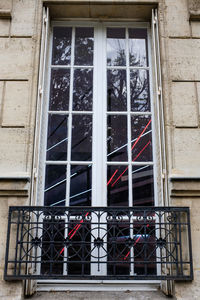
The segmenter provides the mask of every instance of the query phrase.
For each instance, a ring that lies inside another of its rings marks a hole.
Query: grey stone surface
[[[167,297],[162,293],[160,291],[156,292],[140,292],[142,291],[132,292],[128,291],[124,292],[72,292],[66,291],[68,292],[39,292],[34,295],[30,298],[28,299],[35,300],[54,300],[52,299],[61,300],[65,300],[63,299],[72,300],[122,300],[120,299],[127,300],[163,300],[161,299],[165,300],[169,297]]]

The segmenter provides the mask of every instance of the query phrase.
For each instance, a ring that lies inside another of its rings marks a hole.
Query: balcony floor
[[[169,297],[167,297],[160,291],[149,291],[145,292],[141,291],[134,292],[136,291],[129,292],[131,291],[119,292],[72,292],[69,291],[65,292],[38,292],[30,298],[28,299],[35,300],[55,300],[53,299],[60,300],[66,299],[69,300],[103,300],[101,299],[108,300],[122,300],[120,299],[127,300],[153,300],[151,299],[158,300],[165,300]],[[175,299],[177,298],[172,298]]]

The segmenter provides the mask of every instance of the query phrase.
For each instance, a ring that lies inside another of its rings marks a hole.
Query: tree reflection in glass
[[[107,110],[110,111],[125,111],[127,108],[127,98],[126,75],[126,70],[120,70],[114,69],[112,70],[108,70],[107,73]]]
[[[69,97],[70,77],[70,70],[68,69],[52,69],[51,76],[50,101],[49,108],[49,110],[55,111],[64,110],[68,110],[69,106]]]
[[[146,67],[148,62],[147,51],[147,31],[146,29],[136,28],[130,28],[128,29],[129,37],[129,58],[130,66],[139,67]]]
[[[72,32],[72,28],[70,27],[54,27],[53,32],[53,43],[52,64],[57,65],[66,65],[70,64],[71,56],[71,44]]]
[[[131,109],[133,111],[139,111],[141,112],[150,111],[150,102],[149,83],[149,75],[147,70],[143,70],[140,69],[136,70],[131,70],[130,73],[130,89]]]
[[[93,87],[93,70],[89,69],[76,69],[74,72],[74,79],[73,98],[73,110],[78,111],[87,111],[92,110]]]
[[[107,65],[112,66],[125,66],[126,64],[125,45],[125,28],[107,28]]]
[[[75,65],[93,65],[93,60],[94,42],[94,29],[91,27],[81,27],[75,29]]]

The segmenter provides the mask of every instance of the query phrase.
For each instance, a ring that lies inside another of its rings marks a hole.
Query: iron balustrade
[[[185,207],[95,207],[27,207],[10,207],[9,211],[4,280],[31,279],[113,279],[117,280],[136,279],[156,279],[193,280],[191,238],[189,208]]]

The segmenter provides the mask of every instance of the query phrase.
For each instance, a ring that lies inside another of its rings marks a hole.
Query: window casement
[[[11,230],[15,230],[16,236],[15,259],[10,259],[8,250],[6,256],[5,279],[39,279],[94,280],[140,280],[192,279],[191,239],[189,225],[189,209],[168,207],[168,201],[162,104],[162,87],[159,54],[157,16],[153,11],[152,24],[139,22],[103,22],[98,20],[82,21],[55,21],[49,26],[48,10],[44,15],[41,54],[36,131],[35,150],[32,202],[30,207],[10,207],[9,219],[8,248]],[[13,274],[9,275],[9,265],[14,261]],[[188,251],[185,256],[183,242]],[[188,236],[183,239],[183,231]]]
[[[154,125],[151,59],[150,32],[149,24],[145,23],[99,22],[54,22],[52,26],[50,41],[49,78],[47,99],[43,114],[46,115],[43,130],[47,135],[43,134],[42,152],[40,165],[43,166],[43,177],[42,184],[39,188],[38,200],[40,205],[54,207],[61,206],[72,207],[77,206],[86,207],[115,207],[154,206],[157,186],[155,178],[156,156],[154,152],[155,136],[153,132]],[[103,272],[99,266],[93,264],[90,271],[97,275]],[[76,266],[70,272],[80,272],[80,267]],[[42,272],[47,272],[49,266],[42,265]],[[130,235],[130,229],[126,228],[126,235]]]
[[[54,24],[52,28],[52,49],[49,73],[49,90],[48,119],[44,130],[47,134],[43,144],[43,157],[40,165],[44,165],[44,199],[40,190],[40,204],[50,206],[132,206],[142,205],[151,206],[155,204],[154,196],[156,187],[154,177],[154,169],[156,156],[153,151],[154,137],[152,133],[154,122],[151,79],[149,29],[147,24],[121,23],[73,23],[66,24]]]

